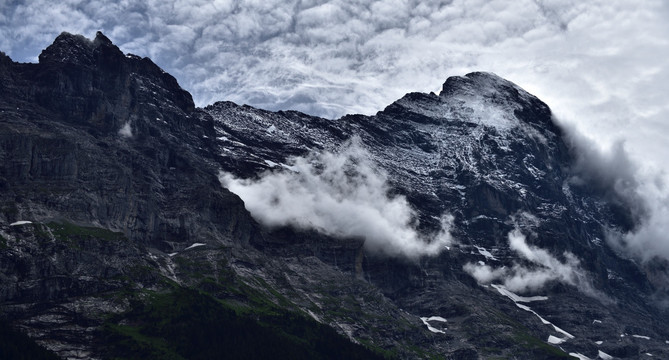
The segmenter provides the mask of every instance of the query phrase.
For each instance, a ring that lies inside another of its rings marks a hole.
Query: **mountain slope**
[[[657,357],[669,356],[669,329],[662,320],[666,313],[652,302],[658,292],[639,266],[612,251],[605,241],[607,229],[630,230],[636,221],[625,205],[594,185],[576,181],[578,149],[555,123],[547,105],[512,83],[486,72],[448,78],[440,94],[409,93],[374,116],[350,115],[333,121],[290,111],[275,113],[222,101],[202,109],[195,108],[189,94],[149,59],[124,54],[99,32],[93,41],[63,32],[40,56],[40,64],[19,64],[0,54],[0,278],[0,298],[5,319],[63,358],[131,357],[135,349],[150,357],[205,358],[208,350],[193,339],[186,352],[169,336],[200,327],[213,333],[223,331],[203,313],[240,328],[244,326],[293,341],[290,348],[333,356],[327,346],[306,349],[300,339],[317,330],[324,344],[342,344],[329,328],[382,356],[406,358],[564,358],[570,353],[591,357],[637,358],[648,352]],[[363,347],[336,346],[364,357],[375,356]],[[170,313],[193,318],[189,323]]]

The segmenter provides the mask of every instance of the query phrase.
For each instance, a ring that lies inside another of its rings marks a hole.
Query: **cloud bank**
[[[644,167],[637,161],[632,160],[625,142],[619,140],[608,148],[602,148],[582,134],[572,126],[565,126],[567,137],[577,156],[572,183],[577,186],[584,185],[593,187],[604,195],[608,200],[628,208],[635,223],[633,229],[627,232],[623,229],[609,229],[607,239],[609,244],[620,253],[645,263],[657,259],[669,261],[669,203],[669,194],[667,190],[667,173],[661,169]]]
[[[453,241],[449,233],[453,218],[446,213],[441,219],[442,228],[439,232],[430,236],[425,236],[416,231],[417,221],[416,214],[404,197],[390,195],[386,174],[375,166],[368,153],[357,140],[353,140],[336,153],[326,152],[292,159],[289,166],[277,171],[269,171],[261,175],[259,179],[239,179],[227,173],[220,173],[219,178],[223,186],[241,197],[253,217],[266,226],[293,226],[304,229],[313,229],[334,237],[345,238],[353,237],[365,239],[364,247],[368,250],[390,256],[403,256],[414,258],[439,254]]]
[[[511,291],[522,293],[540,290],[547,284],[551,282],[559,282],[573,286],[583,292],[592,296],[598,296],[586,274],[581,268],[579,259],[573,254],[567,251],[563,254],[565,261],[561,261],[545,250],[528,244],[525,236],[517,227],[508,234],[509,247],[522,259],[532,264],[532,267],[519,264],[515,264],[511,267],[494,268],[488,265],[468,263],[462,268],[480,283],[487,284],[494,282],[500,282]]]

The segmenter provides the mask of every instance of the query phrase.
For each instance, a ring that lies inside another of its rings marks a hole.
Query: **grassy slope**
[[[104,327],[105,353],[111,359],[213,359],[217,358],[236,359],[327,359],[333,358],[352,359],[382,359],[383,357],[360,345],[354,344],[331,328],[299,314],[276,308],[269,312],[257,313],[239,312],[205,293],[192,289],[177,287],[171,292],[150,294],[147,301],[135,304],[132,310],[109,321]]]

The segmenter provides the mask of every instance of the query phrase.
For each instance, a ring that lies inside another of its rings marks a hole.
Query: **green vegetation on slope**
[[[77,239],[88,239],[93,238],[108,241],[117,241],[126,239],[123,233],[110,231],[106,229],[95,227],[88,227],[80,226],[67,222],[58,223],[54,222],[51,222],[47,224],[56,239],[62,241],[71,241]]]
[[[503,355],[508,345],[521,345],[514,354],[514,359],[518,355],[528,356],[533,359],[551,360],[566,359],[574,359],[572,357],[560,349],[550,345],[538,338],[532,335],[530,331],[522,324],[500,311],[492,310],[489,315],[496,319],[500,325],[505,327],[504,333],[498,329],[492,328],[487,329],[480,327],[476,327],[480,331],[485,331],[474,334],[470,332],[473,330],[470,328],[465,329],[481,346],[480,350],[490,358],[508,358]],[[503,344],[503,347],[495,347]]]
[[[131,311],[111,319],[104,327],[105,344],[104,354],[113,359],[210,359],[222,358],[233,359],[327,359],[335,358],[350,359],[382,359],[383,357],[360,345],[354,344],[331,328],[299,314],[277,309],[271,314],[247,314],[239,313],[207,294],[196,290],[178,287],[169,293],[152,293],[148,301],[136,304]]]

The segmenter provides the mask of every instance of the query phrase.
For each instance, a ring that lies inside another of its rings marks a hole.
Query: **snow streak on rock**
[[[432,316],[430,317],[422,317],[420,318],[421,320],[430,332],[437,333],[445,334],[446,332],[445,333],[446,328],[440,329],[435,327],[430,324],[430,322],[440,322],[445,323],[448,321],[442,317],[438,316]]]
[[[33,223],[30,221],[18,221],[11,223],[10,226],[17,226],[22,225],[29,224]]]
[[[552,326],[556,332],[563,336],[560,338],[550,335],[547,342],[554,345],[562,343],[574,338],[574,336],[553,324],[553,323],[545,319],[527,305],[519,304],[519,302],[523,302],[544,301],[549,299],[544,296],[524,297],[516,294],[510,291],[501,285],[490,285],[497,290],[501,294],[512,300],[516,305],[516,306],[537,316],[543,324]]]

